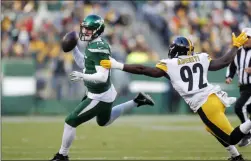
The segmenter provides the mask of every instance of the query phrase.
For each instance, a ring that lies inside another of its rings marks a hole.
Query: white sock
[[[69,151],[69,149],[75,137],[76,133],[76,128],[75,128],[71,126],[66,123],[64,125],[64,130],[63,134],[61,147],[59,151],[59,154],[61,154],[65,156],[67,156]]]
[[[240,155],[238,151],[234,145],[229,145],[231,146],[226,147],[226,149],[230,154],[232,157],[235,157]]]
[[[118,105],[112,108],[110,119],[106,124],[105,126],[109,125],[110,124],[120,116],[127,112],[131,110],[132,108],[137,107],[137,103],[136,103],[132,100],[127,102],[126,102]]]
[[[251,129],[251,120],[248,120],[246,121],[239,126],[240,127],[240,131],[245,134],[248,134]]]

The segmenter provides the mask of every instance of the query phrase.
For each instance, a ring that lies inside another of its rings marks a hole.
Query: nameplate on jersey
[[[189,64],[187,63],[192,63],[200,61],[200,60],[199,56],[193,56],[189,57],[185,56],[187,57],[179,57],[178,60],[178,65]]]

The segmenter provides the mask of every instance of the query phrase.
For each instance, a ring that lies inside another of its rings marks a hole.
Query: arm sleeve
[[[97,72],[93,74],[83,74],[83,79],[86,81],[88,81],[96,83],[105,83],[107,81],[109,74],[109,70],[101,66],[95,66]]]
[[[107,69],[101,66],[100,64],[101,60],[109,60],[109,56],[110,56],[108,49],[93,49],[91,48],[89,49],[88,50],[93,53],[90,54],[92,54],[92,58],[91,58],[95,65],[96,73],[92,74],[84,74],[84,80],[89,81],[91,81],[95,83],[105,83],[107,81],[109,74],[109,69]]]
[[[100,62],[103,60],[110,60],[109,57],[109,55],[104,53],[93,53],[93,60],[95,64],[95,66],[100,66]]]
[[[233,79],[236,72],[236,66],[234,61],[232,61],[230,65],[227,67],[226,78],[232,78]]]
[[[73,53],[74,59],[77,65],[82,69],[86,68],[85,67],[85,63],[84,56],[79,50],[77,46],[73,49]]]

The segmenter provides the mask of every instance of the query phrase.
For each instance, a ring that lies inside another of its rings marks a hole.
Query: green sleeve
[[[110,47],[109,44],[104,41],[99,41],[101,42],[95,42],[90,44],[87,49],[90,54],[92,58],[92,61],[94,61],[95,65],[100,65],[100,61],[103,60],[109,60],[109,56],[111,55]]]
[[[93,60],[95,64],[96,65],[100,66],[101,59],[102,60],[109,60],[109,55],[105,53],[91,53],[95,56],[93,56]]]

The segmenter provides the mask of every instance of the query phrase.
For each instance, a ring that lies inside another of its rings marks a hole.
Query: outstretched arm
[[[122,70],[130,73],[137,74],[142,74],[148,76],[157,78],[160,77],[164,76],[167,74],[164,71],[158,68],[154,67],[148,67],[143,65],[131,64],[124,64],[124,66]]]
[[[248,39],[246,34],[247,33],[243,32],[237,37],[235,37],[234,33],[232,34],[233,46],[230,51],[220,58],[219,59],[211,60],[209,67],[210,72],[211,71],[214,71],[219,70],[227,66],[232,62],[234,58],[237,53],[238,48],[242,46]]]
[[[239,47],[234,47],[236,46],[232,47],[230,51],[220,58],[219,59],[211,60],[209,67],[209,70],[212,71],[220,70],[221,69],[228,66],[234,58],[237,52],[238,48]]]
[[[123,71],[128,72],[134,74],[140,74],[148,76],[157,78],[158,77],[166,76],[167,75],[164,68],[166,67],[160,68],[162,67],[156,68],[158,67],[150,67],[142,65],[134,64],[125,64],[118,62],[114,59],[110,57],[110,60],[102,60],[99,64],[105,68],[111,68],[123,70]]]

